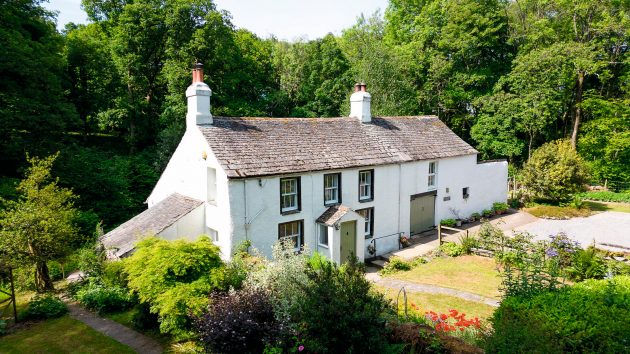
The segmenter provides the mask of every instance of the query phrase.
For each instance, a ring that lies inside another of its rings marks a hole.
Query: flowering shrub
[[[466,313],[459,313],[456,309],[451,309],[447,314],[443,313],[439,314],[433,311],[429,311],[425,313],[425,318],[431,322],[437,332],[453,332],[458,330],[462,332],[469,328],[476,329],[480,329],[481,325],[479,319],[475,317],[471,319],[466,319]],[[412,304],[412,308],[414,308],[415,304]]]
[[[576,251],[580,249],[580,245],[578,241],[571,240],[565,233],[561,232],[556,235],[549,235],[551,242],[545,250],[546,256],[550,258],[556,258],[556,260],[560,266],[565,267],[570,265],[572,261],[573,256]]]

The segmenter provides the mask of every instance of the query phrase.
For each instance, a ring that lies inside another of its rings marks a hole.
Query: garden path
[[[69,313],[71,317],[84,323],[90,327],[103,334],[110,337],[119,342],[130,347],[138,353],[147,354],[158,354],[163,352],[162,346],[156,341],[136,331],[111,320],[99,317],[98,315],[86,310],[76,303],[67,303],[69,309]],[[77,340],[81,340],[79,337]]]
[[[389,278],[382,278],[375,270],[369,269],[365,277],[369,280],[380,286],[397,290],[398,290],[404,286],[406,291],[413,292],[417,292],[435,294],[441,294],[453,296],[461,298],[465,300],[482,303],[495,307],[499,307],[499,301],[497,300],[472,293],[460,290],[433,285],[428,284],[424,284]]]

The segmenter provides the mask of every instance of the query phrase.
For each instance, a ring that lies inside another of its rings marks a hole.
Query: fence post
[[[438,224],[438,234],[439,246],[443,245],[442,244],[442,233],[441,224]]]

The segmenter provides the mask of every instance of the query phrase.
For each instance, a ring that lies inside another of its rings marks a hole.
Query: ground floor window
[[[286,239],[291,240],[296,250],[299,251],[303,245],[303,220],[298,220],[300,221],[295,221],[284,223],[279,224],[279,239]]]
[[[324,246],[328,246],[328,227],[325,225],[319,225],[319,239],[318,241],[320,245]]]
[[[365,238],[370,238],[373,236],[374,222],[374,208],[366,208],[364,209],[356,210],[356,212],[365,218],[364,228]]]

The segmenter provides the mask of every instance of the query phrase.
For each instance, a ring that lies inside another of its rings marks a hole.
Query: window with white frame
[[[429,162],[428,182],[428,187],[431,188],[436,188],[437,170],[437,162],[433,161],[434,162]]]
[[[298,252],[303,244],[303,220],[298,220],[300,221],[295,221],[279,224],[279,240],[290,240],[294,247]]]
[[[368,201],[373,200],[374,182],[373,174],[374,170],[367,170],[363,171],[359,171],[359,201]]]
[[[300,182],[299,177],[293,177],[291,178],[284,178],[280,179],[280,191],[281,213],[285,213],[289,212],[298,211],[300,208]]]
[[[319,227],[319,239],[318,241],[320,245],[324,246],[328,246],[328,228],[326,225],[320,224]]]
[[[341,179],[341,173],[336,173],[332,174],[324,174],[324,204],[327,205],[337,204],[341,202],[341,195],[340,191]]]
[[[370,238],[373,236],[374,222],[374,208],[366,208],[364,209],[356,210],[356,212],[365,218],[364,228],[364,232],[365,238]]]

